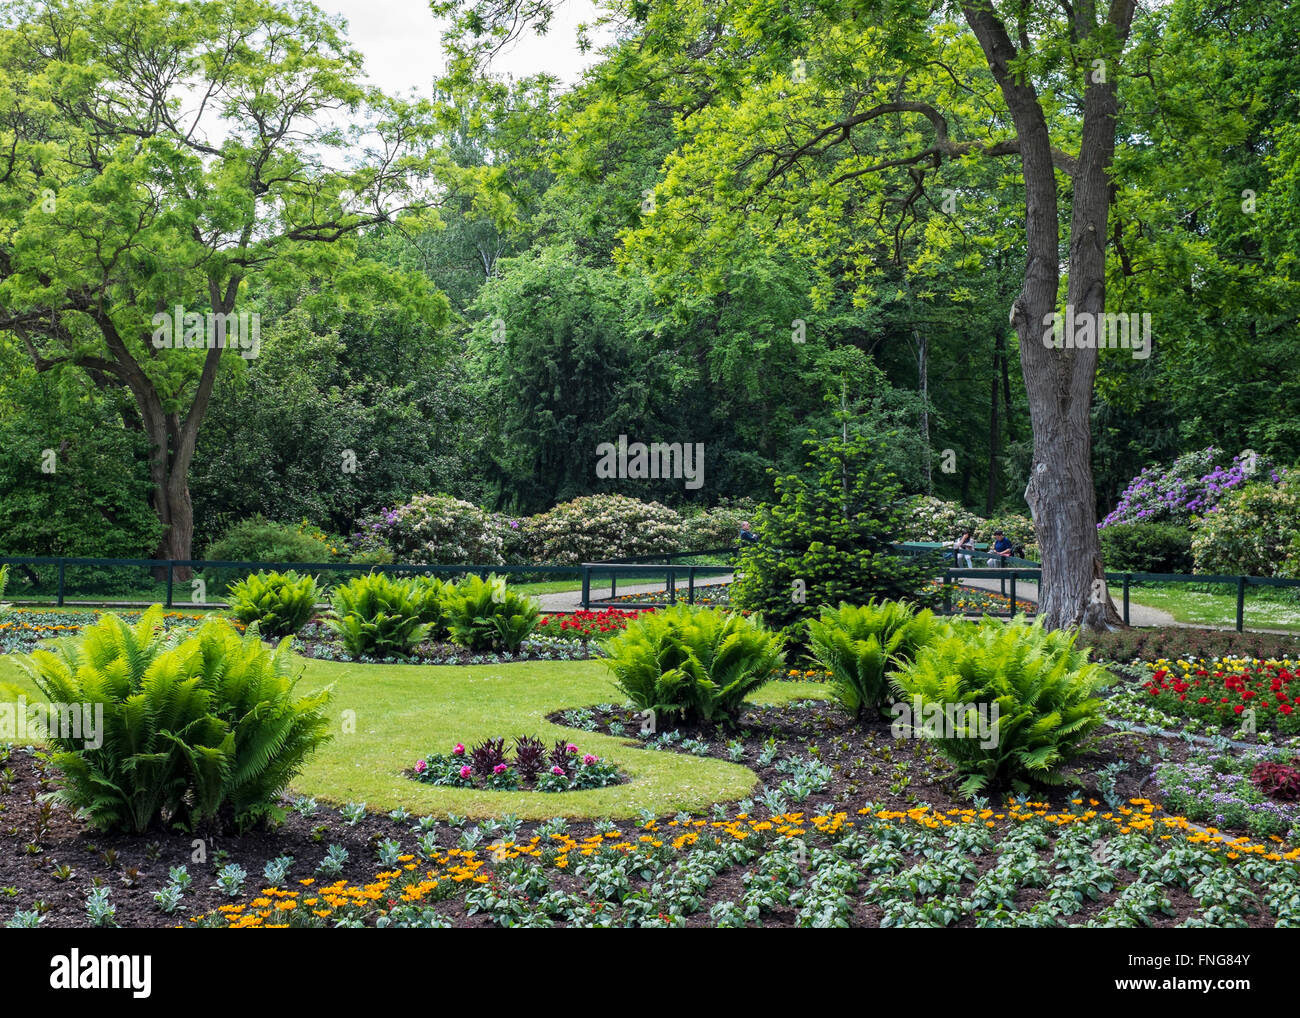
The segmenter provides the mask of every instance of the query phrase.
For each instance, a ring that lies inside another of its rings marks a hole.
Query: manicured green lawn
[[[1170,612],[1179,623],[1206,626],[1233,626],[1236,618],[1236,593],[1207,593],[1190,590],[1186,584],[1134,584],[1131,589],[1132,602]],[[1244,614],[1245,628],[1274,629],[1300,633],[1300,603],[1283,601],[1277,594],[1262,597],[1260,589],[1247,587]]]
[[[715,802],[739,799],[755,789],[758,780],[749,768],[719,760],[636,748],[639,743],[546,723],[544,717],[555,710],[623,700],[600,662],[537,662],[481,666],[358,665],[304,659],[303,690],[334,684],[335,739],[316,754],[291,790],[335,803],[363,800],[371,811],[404,807],[420,814],[453,812],[480,818],[513,813],[527,820],[556,816],[630,818],[643,808],[660,814],[706,808]],[[469,746],[488,737],[534,734],[549,742],[562,738],[616,763],[633,780],[619,786],[566,793],[502,792],[437,787],[412,781],[400,774],[427,752],[449,752],[457,741]],[[824,684],[771,683],[754,697],[756,702],[777,703],[828,695]],[[36,693],[11,656],[0,658],[0,683],[15,683],[33,699]]]

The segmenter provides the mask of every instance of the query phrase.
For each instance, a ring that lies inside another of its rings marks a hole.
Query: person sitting
[[[741,522],[739,534],[739,538],[742,543],[751,542],[757,542],[759,539],[757,534],[751,529],[750,522],[746,520]]]
[[[973,561],[970,554],[958,554],[963,551],[969,552],[975,549],[974,539],[971,530],[966,530],[952,545],[955,552],[954,559],[958,567],[964,563],[966,568],[973,568]]]
[[[1005,565],[1012,553],[1012,545],[1001,530],[995,530],[994,535],[994,542],[991,551],[995,557],[990,557],[987,561],[988,567],[995,567]]]

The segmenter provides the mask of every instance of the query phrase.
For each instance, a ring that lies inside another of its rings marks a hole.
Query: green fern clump
[[[1075,632],[1045,630],[1040,623],[1017,622],[946,627],[937,639],[919,650],[914,661],[892,675],[892,685],[909,713],[917,701],[931,718],[947,707],[961,704],[986,709],[988,721],[997,718],[991,738],[981,738],[974,712],[956,716],[957,725],[925,733],[964,778],[961,791],[970,796],[990,786],[1007,785],[1023,791],[1029,784],[1058,785],[1065,782],[1064,766],[1082,753],[1089,736],[1102,722],[1102,701],[1095,695],[1112,680],[1108,672],[1088,659],[1088,650],[1075,648]],[[920,730],[924,719],[913,718],[911,724]]]
[[[272,651],[253,633],[242,636],[225,620],[212,619],[191,636],[163,634],[162,607],[154,605],[133,627],[111,613],[75,637],[62,639],[53,650],[36,650],[21,663],[49,703],[103,707],[95,735],[57,730],[46,735],[55,750],[52,759],[65,775],[59,795],[71,808],[83,810],[96,828],[140,833],[162,822],[189,825],[227,811],[241,827],[280,813],[276,799],[316,747],[327,741],[329,689],[297,697],[287,641]]]
[[[886,601],[878,603],[873,599],[858,607],[841,602],[838,610],[823,606],[819,619],[808,622],[810,655],[831,673],[832,688],[838,701],[847,712],[856,717],[868,712],[883,710],[892,698],[887,673],[891,668],[911,663],[920,648],[926,645],[942,631],[943,625],[928,609],[919,613],[906,601]]]
[[[282,572],[259,572],[229,587],[230,608],[235,618],[247,625],[256,623],[262,636],[276,639],[296,634],[310,619],[315,612],[319,591],[316,577],[300,576],[294,571]]]
[[[682,605],[641,614],[620,633],[603,644],[605,665],[613,672],[617,685],[637,707],[660,714],[674,714],[691,721],[735,720],[746,697],[771,680],[773,673],[784,665],[784,638],[765,629],[759,617],[746,617],[717,609],[697,609]]]
[[[508,588],[503,578],[492,575],[486,580],[476,576],[469,576],[456,585],[445,588],[442,606],[450,639],[455,644],[477,651],[496,649],[514,652],[536,628],[540,618],[540,608],[537,602]]]
[[[436,581],[395,579],[381,573],[369,573],[334,588],[327,624],[339,637],[346,652],[354,658],[407,657],[436,627],[440,612],[439,604],[441,588]]]

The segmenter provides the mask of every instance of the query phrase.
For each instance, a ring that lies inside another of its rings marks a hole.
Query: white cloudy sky
[[[428,95],[433,77],[444,68],[440,39],[441,27],[430,12],[427,0],[315,0],[315,5],[332,15],[340,15],[348,21],[348,36],[365,57],[367,77],[386,92],[404,94],[413,87],[420,95]],[[595,9],[590,0],[561,0],[547,35],[540,38],[529,33],[501,52],[493,63],[493,71],[520,76],[542,72],[553,74],[568,86],[576,83],[584,67],[595,60],[595,52],[582,55],[574,44],[576,24],[594,20]]]

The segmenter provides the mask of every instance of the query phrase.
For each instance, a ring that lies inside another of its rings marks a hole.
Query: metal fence
[[[617,603],[620,607],[645,608],[684,600],[696,604],[699,582],[733,572],[739,549],[729,547],[568,565],[540,564],[460,564],[436,565],[333,562],[316,563],[88,558],[78,557],[0,557],[0,565],[10,565],[5,599],[13,603],[135,606],[161,603],[172,609],[179,603],[194,608],[226,607],[221,597],[230,583],[259,571],[274,569],[316,574],[326,585],[345,581],[353,575],[373,571],[397,575],[486,576],[493,573],[521,583],[572,576],[581,589],[581,606]],[[1017,614],[1017,584],[1041,581],[1040,564],[1022,559],[1006,558],[998,568],[962,567],[955,557],[967,555],[948,546],[912,543],[895,546],[901,552],[917,556],[935,555],[936,573],[942,567],[944,613],[956,613],[952,603],[954,582],[963,578],[996,579],[1010,603],[1006,612],[989,611],[988,615],[1011,617]],[[1230,575],[1106,572],[1106,580],[1121,587],[1121,618],[1130,623],[1130,589],[1136,583],[1187,583],[1229,585],[1236,588],[1235,629],[1243,632],[1247,587],[1300,588],[1300,579]],[[643,583],[663,578],[663,597],[617,601],[619,580]],[[595,597],[592,590],[609,582],[609,596]],[[988,552],[975,551],[972,559],[988,559]],[[702,563],[700,559],[724,560],[716,564]]]

